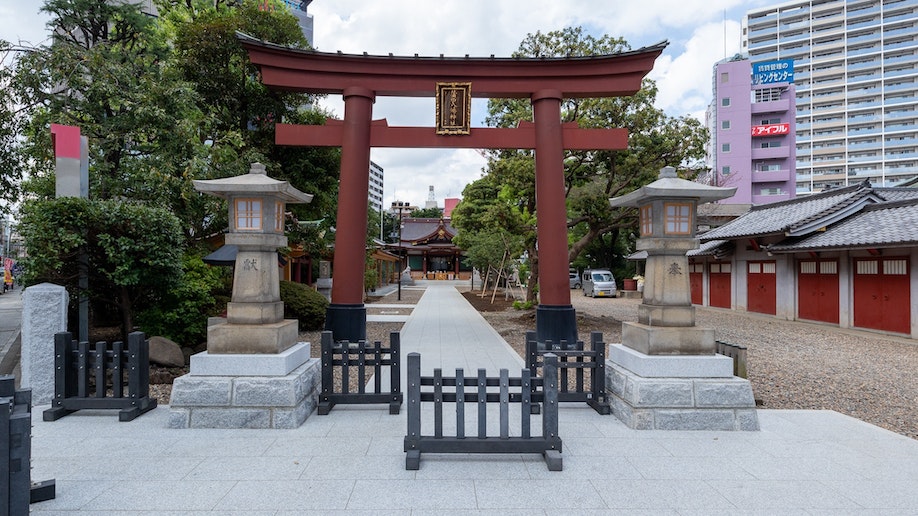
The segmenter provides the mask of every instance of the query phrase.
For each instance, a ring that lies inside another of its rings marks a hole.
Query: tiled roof
[[[874,188],[874,191],[887,201],[895,201],[907,199],[913,199],[918,198],[918,188],[885,187],[887,188],[880,187],[882,188]]]
[[[719,257],[726,256],[734,248],[734,244],[727,240],[713,240],[711,241],[703,242],[698,249],[695,249],[687,252],[687,256],[712,256]]]
[[[826,191],[809,196],[777,203],[755,206],[746,214],[724,225],[699,235],[700,239],[707,241],[784,234],[811,225],[823,219],[831,219],[833,215],[866,201],[869,196],[877,197],[867,185],[860,184],[843,188]]]
[[[788,240],[769,246],[768,250],[774,252],[789,252],[824,249],[911,246],[918,244],[918,202],[918,198],[913,197],[898,201],[865,206],[861,211],[830,227],[826,231],[813,233],[800,239]]]
[[[415,218],[407,219],[403,219],[402,236],[402,240],[407,242],[419,240],[433,235],[437,232],[441,219],[437,218]],[[451,236],[455,235],[456,231],[448,221],[444,221],[444,230]]]

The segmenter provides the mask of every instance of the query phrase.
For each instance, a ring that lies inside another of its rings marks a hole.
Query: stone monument
[[[691,303],[687,252],[698,247],[695,224],[697,204],[731,197],[737,189],[713,187],[678,178],[673,167],[664,167],[656,181],[624,196],[610,199],[612,207],[635,207],[639,209],[641,235],[636,249],[648,252],[642,302],[638,309],[638,322],[622,322],[622,344],[610,345],[606,379],[614,414],[628,426],[635,429],[718,430],[759,430],[750,381],[733,376],[733,359],[714,353],[716,348],[714,329],[695,326],[695,309]]]
[[[232,298],[227,307],[227,319],[214,321],[208,326],[207,351],[191,356],[189,374],[175,380],[170,405],[172,410],[170,426],[176,428],[196,427],[217,428],[294,428],[302,424],[316,405],[320,371],[319,359],[310,359],[310,343],[297,342],[299,321],[283,319],[283,303],[280,299],[277,249],[288,244],[284,232],[285,203],[309,203],[313,197],[266,175],[264,165],[253,162],[249,174],[222,179],[194,181],[195,190],[227,199],[230,225],[225,243],[239,248],[235,260]]]

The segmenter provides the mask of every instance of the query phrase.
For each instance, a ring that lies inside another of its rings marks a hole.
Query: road
[[[12,374],[19,361],[19,339],[22,309],[22,290],[18,286],[16,289],[0,294],[0,374]]]

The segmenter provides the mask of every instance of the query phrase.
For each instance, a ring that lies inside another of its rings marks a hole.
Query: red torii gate
[[[500,149],[516,148],[535,149],[540,301],[536,311],[537,340],[577,340],[576,315],[570,301],[563,150],[619,150],[627,148],[626,129],[579,129],[576,124],[561,124],[561,99],[634,95],[667,43],[612,55],[559,58],[501,58],[376,56],[318,52],[279,46],[239,34],[239,38],[254,65],[259,67],[263,83],[269,87],[297,92],[343,95],[345,106],[344,121],[329,119],[324,126],[276,125],[277,145],[322,146],[342,147],[331,305],[327,312],[326,329],[333,331],[335,340],[360,340],[366,337],[363,276],[365,247],[370,151],[371,147]],[[515,128],[471,128],[467,134],[437,134],[433,127],[389,127],[385,120],[372,121],[372,105],[377,96],[434,97],[439,83],[471,83],[469,96],[485,98],[531,98],[535,121]]]

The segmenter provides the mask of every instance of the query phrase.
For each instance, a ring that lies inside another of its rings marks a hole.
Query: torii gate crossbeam
[[[341,146],[342,152],[332,294],[325,327],[333,332],[335,340],[361,341],[366,335],[366,310],[363,304],[363,274],[367,217],[369,156],[371,147],[526,148],[535,150],[540,286],[540,301],[536,314],[536,332],[538,341],[577,341],[576,314],[570,302],[563,154],[565,149],[625,149],[628,135],[624,129],[581,129],[561,122],[561,99],[634,95],[666,46],[665,42],[639,50],[600,56],[557,58],[451,58],[354,55],[326,53],[282,47],[237,34],[253,63],[260,68],[262,82],[268,87],[305,93],[342,94],[345,106],[344,121],[330,120],[323,126],[277,125],[276,142],[281,145]],[[389,127],[385,121],[372,121],[372,105],[377,96],[433,97],[439,83],[471,83],[470,96],[482,98],[530,98],[535,119],[516,128],[474,128],[466,135],[440,135],[431,127]]]

